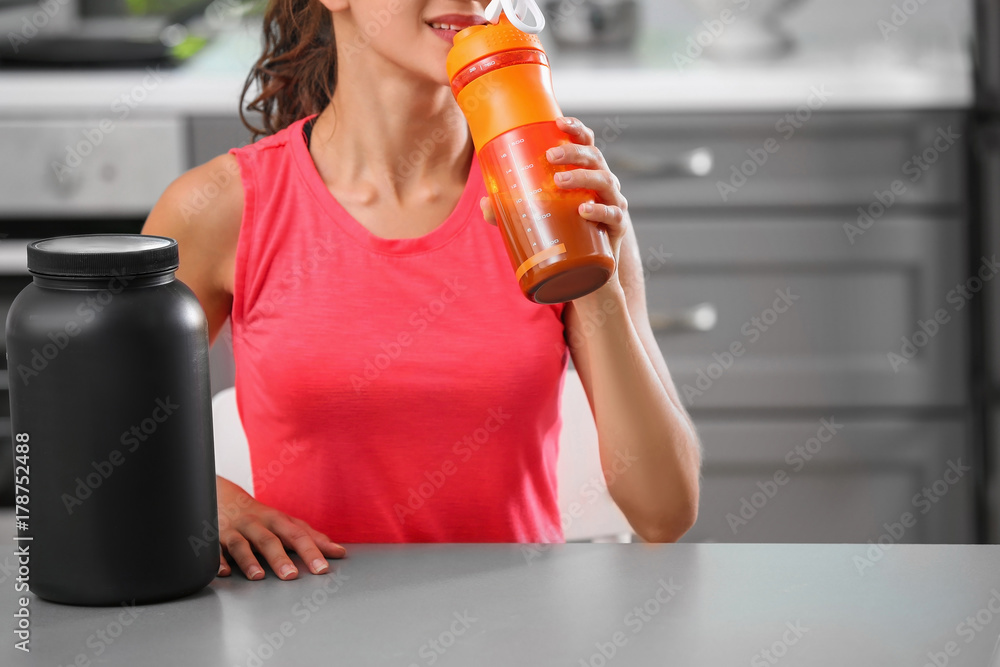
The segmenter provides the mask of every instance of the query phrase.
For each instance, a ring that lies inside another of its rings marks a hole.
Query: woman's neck
[[[378,189],[402,199],[408,192],[432,182],[466,181],[473,147],[463,115],[448,88],[429,82],[417,82],[396,72],[371,71],[379,68],[361,58],[356,62],[342,63],[332,100],[316,121],[312,135],[311,152],[318,165],[324,163],[329,169],[334,162],[338,182],[370,182]]]

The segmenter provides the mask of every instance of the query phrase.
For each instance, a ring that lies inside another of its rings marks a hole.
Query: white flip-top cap
[[[496,23],[502,13],[506,15],[511,24],[523,32],[531,34],[537,34],[541,32],[546,24],[543,12],[534,0],[492,0],[485,10],[485,18],[492,23]],[[524,21],[530,13],[533,19],[533,25],[528,25]]]

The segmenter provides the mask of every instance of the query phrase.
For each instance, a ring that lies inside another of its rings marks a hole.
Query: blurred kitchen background
[[[1000,287],[993,261],[1000,242],[1000,12],[994,0],[578,0],[551,1],[545,39],[563,111],[591,125],[628,198],[647,274],[647,300],[658,340],[704,441],[705,457],[700,519],[686,540],[774,542],[997,542],[1000,538]],[[136,231],[167,184],[187,169],[250,140],[236,114],[243,81],[259,50],[259,7],[226,0],[0,0],[0,305],[0,318],[28,278],[24,247],[30,239],[79,232]],[[576,388],[568,387],[561,494],[570,501],[587,481],[586,457],[597,453]],[[0,377],[0,488],[8,483],[10,435],[6,370]],[[233,384],[229,337],[224,333],[213,349],[213,386],[218,392]],[[606,509],[580,501],[593,517],[606,517]],[[908,512],[915,520],[900,533],[895,527]]]

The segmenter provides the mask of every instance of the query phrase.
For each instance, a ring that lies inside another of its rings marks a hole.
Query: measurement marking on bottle
[[[519,267],[518,279],[533,266],[547,258],[565,252],[565,245],[557,240],[551,241],[547,238],[548,234],[535,224],[552,217],[552,213],[539,212],[539,208],[546,208],[538,198],[544,197],[546,177],[554,169],[544,161],[538,162],[538,157],[516,147],[527,142],[523,137],[510,141],[506,150],[498,148],[496,165],[504,176],[501,186],[506,188],[504,200],[513,211],[521,215],[523,233],[519,241],[522,253],[533,256]],[[535,161],[521,161],[534,156]]]
[[[567,252],[564,244],[560,244],[556,241],[546,249],[536,253],[523,262],[515,271],[516,279],[520,280],[523,275],[534,266],[547,259],[556,255]]]

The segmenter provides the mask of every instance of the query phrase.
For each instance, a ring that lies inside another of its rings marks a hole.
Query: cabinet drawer
[[[693,407],[778,407],[962,405],[966,399],[967,301],[959,308],[952,289],[967,277],[964,273],[964,227],[959,219],[915,214],[888,217],[848,244],[842,224],[852,219],[831,214],[809,218],[744,215],[737,219],[688,215],[667,221],[636,215],[636,235],[648,270],[646,284],[648,309],[657,338],[686,405]],[[941,310],[948,316],[930,337],[921,332],[921,325]],[[903,337],[920,345],[904,349]]]
[[[962,201],[964,120],[956,113],[815,113],[797,129],[782,114],[627,115],[581,117],[593,129],[613,171],[617,174],[632,208],[653,207],[797,205],[869,205],[876,203],[875,192],[890,191],[893,181],[900,180],[905,188],[895,203],[918,204],[958,204]],[[914,157],[929,168],[924,170]]]
[[[91,120],[0,120],[0,155],[17,157],[0,162],[0,195],[6,215],[85,217],[104,215],[145,217],[168,185],[184,171],[184,128],[180,119],[112,120],[99,118]]]
[[[973,540],[972,499],[973,483],[970,458],[964,454],[966,428],[960,421],[912,421],[839,418],[834,412],[824,418],[834,427],[824,426],[819,415],[814,419],[725,421],[701,420],[697,424],[704,448],[704,472],[698,521],[684,541],[866,543],[888,532],[884,524],[895,524],[909,511],[914,520],[895,541],[909,543],[961,543]],[[920,497],[926,487],[931,494]],[[963,471],[960,477],[953,467]]]

